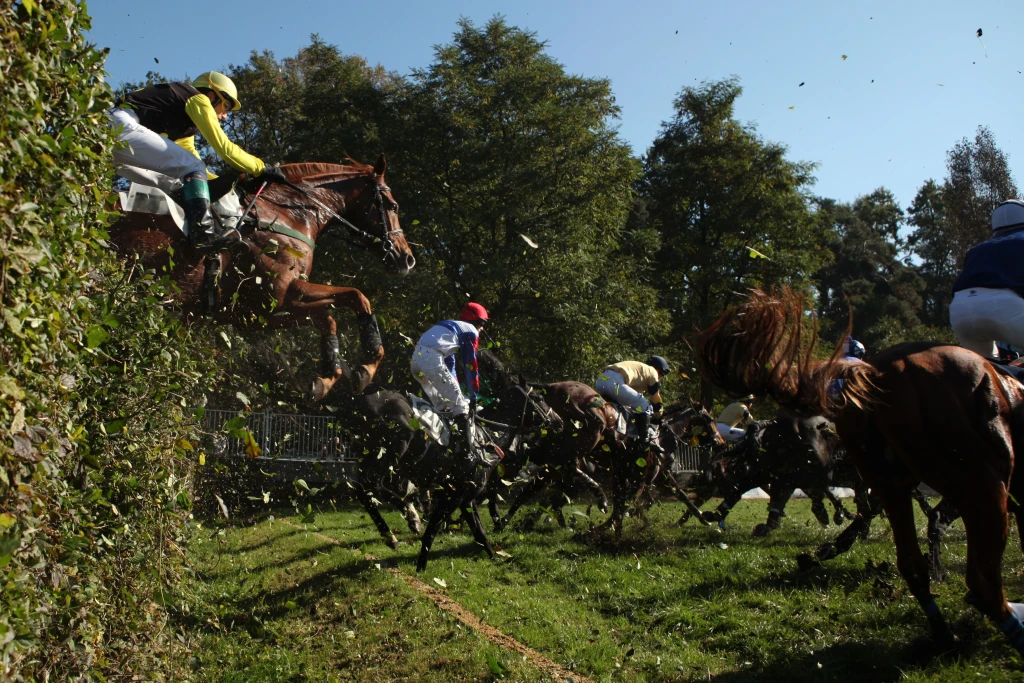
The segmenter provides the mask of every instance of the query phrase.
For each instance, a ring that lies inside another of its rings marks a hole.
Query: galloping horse
[[[804,344],[806,317],[802,297],[785,287],[779,293],[752,290],[744,302],[730,309],[697,337],[699,363],[704,377],[731,394],[768,394],[786,407],[806,413],[832,415],[844,447],[884,508],[893,530],[898,568],[928,618],[933,638],[942,647],[952,647],[955,639],[929,590],[928,564],[918,545],[912,507],[912,491],[922,481],[937,491],[962,513],[967,535],[967,570],[968,600],[1001,628],[1012,645],[1024,656],[1024,627],[1004,596],[1000,566],[1008,531],[1008,499],[1023,500],[1024,490],[1014,469],[1016,445],[1024,449],[1024,387],[978,355],[961,347],[923,342],[898,344],[862,362],[843,361],[841,343],[827,361],[813,361],[816,333]],[[844,380],[842,392],[829,392],[836,378]],[[1021,507],[1014,503],[1018,526],[1024,521]]]
[[[240,182],[243,207],[251,204],[262,227],[241,227],[242,238],[235,249],[222,252],[219,291],[224,305],[208,306],[204,281],[206,266],[204,252],[187,248],[185,237],[166,216],[129,212],[109,228],[112,243],[126,255],[139,254],[145,268],[168,274],[176,286],[175,304],[189,317],[201,314],[217,323],[228,323],[240,328],[262,327],[279,328],[312,324],[321,334],[321,376],[314,382],[313,397],[320,401],[344,375],[351,392],[360,393],[373,379],[383,355],[378,326],[369,301],[358,289],[315,284],[309,281],[316,241],[331,230],[342,228],[359,244],[378,253],[389,273],[405,274],[415,265],[414,257],[400,227],[397,213],[398,205],[385,181],[386,161],[382,154],[375,165],[306,163],[281,166],[288,183],[256,187],[259,179]],[[336,323],[329,310],[337,305],[350,308],[356,314],[360,331],[361,353],[358,366],[350,373],[340,358]]]

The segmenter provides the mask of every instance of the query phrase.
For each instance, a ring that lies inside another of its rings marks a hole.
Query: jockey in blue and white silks
[[[479,379],[476,354],[478,346],[479,330],[488,319],[487,311],[481,304],[469,303],[462,310],[458,320],[444,320],[427,330],[420,339],[411,361],[411,369],[414,376],[421,385],[426,396],[436,410],[457,415],[467,415],[469,411],[469,402],[460,389],[456,372],[456,351],[460,354],[464,369],[464,376],[469,393],[474,399],[479,389]]]

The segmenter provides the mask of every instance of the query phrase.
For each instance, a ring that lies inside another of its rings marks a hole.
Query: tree
[[[990,236],[990,217],[993,210],[1003,201],[1017,196],[1017,189],[1009,168],[1007,156],[997,147],[991,131],[983,126],[979,126],[973,143],[965,137],[947,152],[947,168],[948,174],[943,187],[943,200],[953,259],[956,264],[962,265],[969,248]]]
[[[907,210],[908,218],[907,223],[915,228],[907,237],[907,246],[913,257],[906,262],[913,266],[924,282],[923,303],[920,313],[921,321],[933,327],[944,328],[949,326],[948,309],[952,296],[952,285],[959,272],[959,264],[955,256],[945,208],[943,187],[929,179],[918,191],[911,206]]]
[[[905,264],[900,257],[903,246],[900,236],[904,214],[889,190],[880,188],[869,194],[858,198],[850,205],[825,199],[819,200],[819,221],[832,236],[829,245],[835,260],[817,273],[818,311],[823,337],[835,341],[845,331],[852,310],[854,324],[854,336],[868,347],[869,353],[922,335],[922,323],[918,314],[923,306],[922,294],[926,284],[913,268]]]
[[[394,155],[393,186],[400,189],[404,216],[415,216],[412,239],[420,243],[417,265],[400,294],[383,292],[396,324],[413,337],[437,319],[453,315],[467,299],[478,300],[490,308],[496,321],[489,332],[515,366],[542,377],[593,379],[603,363],[649,350],[667,332],[665,317],[656,311],[655,291],[645,283],[647,265],[623,248],[630,239],[624,228],[639,167],[611,124],[618,115],[608,80],[570,75],[548,55],[535,35],[494,18],[482,29],[463,19],[452,43],[437,48],[434,64],[417,72],[397,103],[390,142],[401,150]]]
[[[277,61],[272,52],[252,52],[246,65],[230,67],[229,74],[236,84],[244,107],[232,114],[225,126],[226,133],[248,151],[273,163],[318,161],[340,163],[350,156],[361,161],[372,159],[383,149],[378,126],[385,117],[385,109],[389,94],[401,80],[379,66],[371,67],[362,57],[342,54],[337,47],[326,43],[314,33],[310,45],[301,48],[296,56]]]
[[[745,125],[734,119],[734,104],[743,91],[736,78],[684,88],[674,102],[675,114],[663,127],[644,159],[644,175],[638,189],[646,201],[647,223],[659,233],[662,245],[656,256],[657,281],[662,305],[671,311],[674,336],[682,338],[707,325],[730,303],[733,291],[784,282],[798,288],[809,288],[811,275],[830,258],[804,192],[813,181],[813,164],[787,161],[785,146],[760,139],[752,125]],[[701,394],[706,404],[710,399],[710,387],[702,386]]]

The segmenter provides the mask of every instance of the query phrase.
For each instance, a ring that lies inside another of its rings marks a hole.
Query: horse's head
[[[372,178],[368,178],[372,191],[372,197],[369,202],[365,202],[365,220],[371,228],[366,231],[375,241],[367,247],[379,249],[384,261],[385,268],[391,273],[403,275],[407,274],[415,265],[415,258],[399,223],[398,210],[399,206],[385,180],[386,158],[382,153],[374,165]]]
[[[285,209],[294,211],[295,206],[311,211],[310,215],[315,216],[315,224],[306,229],[314,241],[327,231],[339,232],[351,243],[379,254],[386,270],[394,274],[404,275],[415,266],[415,258],[400,226],[398,215],[398,204],[385,181],[386,159],[382,154],[373,166],[353,162],[346,164],[323,164],[317,163],[287,164],[282,167],[287,179],[286,186],[276,192],[284,192],[284,200],[278,199],[273,189],[264,194],[264,198]]]
[[[668,427],[667,431],[679,444],[694,446],[722,446],[726,443],[717,430],[714,417],[698,403],[692,402],[689,407],[678,406],[667,411],[663,423]]]
[[[504,389],[497,400],[498,408],[502,418],[516,430],[520,432],[537,432],[541,430],[548,430],[554,432],[560,432],[564,426],[562,420],[546,403],[539,393],[535,391],[523,380]]]

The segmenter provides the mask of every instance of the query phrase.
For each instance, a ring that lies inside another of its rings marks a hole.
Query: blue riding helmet
[[[851,338],[848,342],[846,355],[860,359],[863,359],[866,354],[866,347],[860,342]]]
[[[659,372],[659,375],[663,377],[669,373],[669,364],[663,357],[657,356],[650,356],[645,362],[645,364],[654,368]]]

